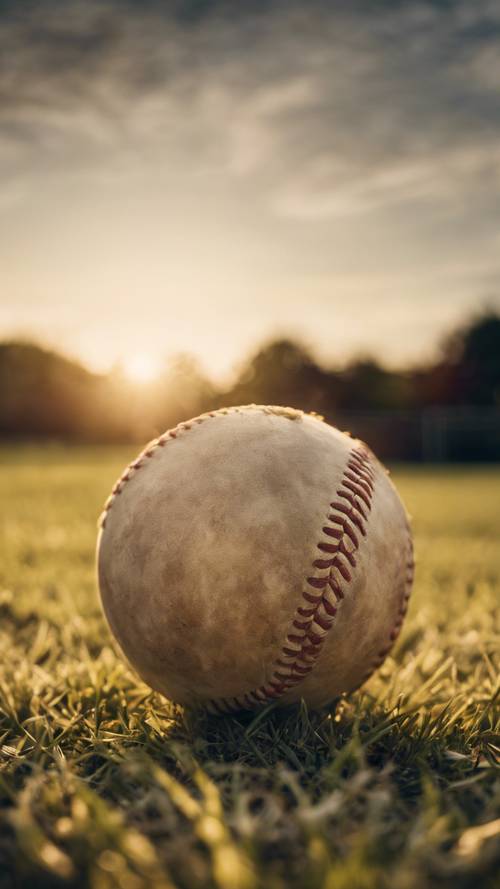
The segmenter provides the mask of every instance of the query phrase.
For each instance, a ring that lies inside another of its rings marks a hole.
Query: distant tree
[[[79,365],[53,352],[27,342],[12,341],[0,344],[0,427],[3,433],[9,435],[29,435],[78,436],[82,433],[81,410],[93,385],[92,376]]]
[[[244,366],[236,383],[225,395],[226,400],[232,404],[259,403],[282,404],[320,413],[328,413],[334,404],[337,385],[337,376],[319,367],[305,347],[289,339],[280,339],[272,341],[260,349]]]
[[[493,312],[488,311],[447,336],[443,343],[441,357],[437,362],[414,372],[413,381],[416,394],[416,403],[422,406],[431,405],[466,405],[489,406],[500,405],[500,316]]]
[[[357,360],[348,366],[341,374],[341,381],[342,385],[339,406],[344,409],[382,409],[387,410],[404,408],[410,406],[412,399],[411,383],[406,373],[390,371],[380,366],[374,359],[366,358]]]
[[[445,363],[452,368],[455,388],[454,399],[464,403],[480,405],[500,405],[500,316],[492,312],[487,312],[465,327],[451,335],[445,343],[444,351]]]
[[[248,359],[230,390],[220,391],[204,374],[193,356],[182,354],[168,361],[157,380],[146,385],[133,384],[117,369],[105,375],[92,373],[77,362],[33,343],[22,341],[0,342],[0,437],[49,437],[79,441],[145,441],[182,421],[207,410],[229,404],[270,403],[289,405],[321,414],[334,423],[343,412],[394,411],[440,406],[500,406],[500,315],[487,311],[446,338],[439,359],[430,365],[412,370],[393,371],[383,367],[371,358],[356,359],[344,369],[335,371],[319,366],[308,349],[294,340],[281,338],[267,343]],[[401,453],[414,454],[412,440],[420,416],[416,412],[413,418],[398,418],[408,426],[406,433],[388,435],[385,416],[379,419],[376,432],[371,418],[366,437],[380,444],[380,451],[395,456]],[[358,429],[352,417],[353,431],[363,436],[363,428]]]
[[[125,431],[123,420],[126,415],[123,405],[110,397],[108,377],[88,372],[77,362],[64,357],[53,351],[25,341],[9,341],[0,344],[0,435],[14,437],[48,437],[89,441],[110,439],[115,440],[123,439]]]

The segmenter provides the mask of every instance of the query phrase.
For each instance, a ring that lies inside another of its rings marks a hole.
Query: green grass
[[[303,708],[222,719],[182,713],[148,689],[120,660],[101,615],[95,588],[94,555],[97,515],[113,481],[131,454],[130,449],[64,449],[56,447],[0,450],[0,500],[3,505],[0,546],[0,887],[51,887],[226,889],[320,889],[425,889],[429,887],[499,887],[500,785],[498,781],[498,665],[500,562],[500,469],[396,469],[393,474],[414,520],[417,562],[416,585],[408,618],[394,654],[362,690],[323,713],[309,713]]]

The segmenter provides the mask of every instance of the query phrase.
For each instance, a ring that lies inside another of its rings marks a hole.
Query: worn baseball
[[[214,712],[257,708],[275,701],[286,706],[303,698],[310,707],[319,707],[358,687],[384,660],[401,628],[413,580],[412,540],[405,510],[388,474],[366,445],[311,415],[289,408],[250,405],[211,412],[182,424],[150,443],[116,483],[102,515],[98,543],[98,576],[103,607],[110,626],[128,660],[150,686],[181,705],[205,707]]]

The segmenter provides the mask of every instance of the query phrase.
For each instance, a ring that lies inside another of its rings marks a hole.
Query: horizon
[[[427,369],[437,364],[446,342],[452,336],[466,330],[483,318],[495,316],[500,320],[500,313],[490,304],[485,304],[481,312],[472,312],[465,315],[458,324],[448,329],[432,350],[419,361],[400,363],[385,362],[382,355],[366,351],[353,352],[342,360],[335,360],[335,356],[321,355],[312,343],[308,342],[298,334],[282,334],[278,331],[252,344],[235,365],[223,374],[211,373],[196,354],[180,349],[176,352],[165,352],[152,358],[146,353],[135,352],[118,360],[106,367],[94,367],[82,357],[65,348],[36,337],[22,334],[9,336],[0,336],[0,347],[6,345],[22,345],[38,348],[80,366],[89,373],[104,377],[116,373],[124,378],[126,382],[143,386],[152,385],[174,366],[177,360],[187,359],[194,362],[196,367],[204,377],[218,387],[234,384],[247,365],[261,352],[265,351],[278,342],[287,341],[303,350],[317,366],[330,373],[342,373],[351,366],[372,362],[385,371],[404,374]]]
[[[165,354],[192,353],[212,379],[234,376],[243,357],[273,337],[290,337],[306,344],[321,363],[343,364],[365,354],[392,368],[432,361],[445,334],[485,306],[500,309],[500,109],[497,98],[500,51],[500,11],[488,0],[476,4],[386,0],[377,11],[362,0],[347,8],[341,2],[250,2],[235,12],[224,0],[159,4],[146,0],[140,7],[111,0],[64,3],[40,0],[17,12],[15,3],[2,4],[0,46],[4,63],[0,117],[0,154],[5,172],[0,205],[0,255],[5,295],[0,308],[0,337],[32,338],[73,357],[99,373],[119,362],[162,364]]]

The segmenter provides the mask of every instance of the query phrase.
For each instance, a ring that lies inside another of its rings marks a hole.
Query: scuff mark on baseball
[[[285,706],[301,699],[316,708],[359,686],[386,657],[402,625],[413,581],[412,538],[405,510],[388,474],[367,446],[313,416],[291,408],[251,405],[211,412],[179,425],[150,443],[115,484],[101,518],[97,552],[98,578],[103,608],[111,628],[126,657],[146,682],[172,700],[188,706],[204,706],[215,712],[257,708],[274,700]]]

